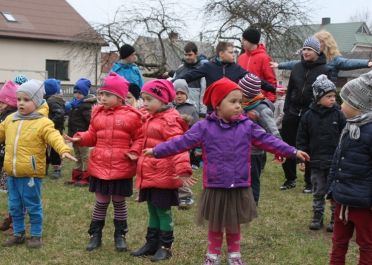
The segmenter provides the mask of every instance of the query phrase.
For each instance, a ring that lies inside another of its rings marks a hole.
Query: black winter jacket
[[[368,123],[360,127],[360,136],[357,140],[350,138],[349,133],[344,134],[335,152],[331,168],[329,177],[331,185],[330,191],[334,200],[339,203],[353,207],[364,208],[368,208],[372,207],[372,123]]]
[[[306,61],[301,57],[302,61],[294,65],[292,72],[291,72],[286,95],[284,109],[284,114],[290,114],[298,116],[302,116],[309,108],[310,105],[313,100],[313,94],[312,85],[316,79],[318,75],[324,74],[330,77],[331,73],[331,69],[326,65],[326,57],[322,53],[317,60],[313,62]]]
[[[346,123],[345,116],[340,110],[339,106],[336,105],[331,108],[327,108],[315,103],[312,103],[309,110],[302,117],[300,122],[296,140],[296,146],[298,149],[309,153],[311,159],[310,162],[310,166],[314,168],[326,169],[330,168],[333,156],[338,144],[341,133]]]
[[[91,112],[94,102],[90,101],[85,101],[83,102],[77,106],[72,108],[69,113],[68,120],[68,135],[72,137],[76,132],[80,132],[88,130],[90,122],[91,114]]]
[[[53,95],[45,99],[46,100],[49,108],[49,111],[48,118],[54,122],[55,128],[61,132],[64,130],[65,110],[65,102],[61,95]]]

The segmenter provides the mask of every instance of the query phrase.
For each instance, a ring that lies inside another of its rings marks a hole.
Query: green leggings
[[[149,227],[152,228],[156,228],[162,231],[173,231],[173,226],[174,226],[172,217],[171,208],[161,208],[155,207],[149,202],[148,202],[149,222]]]

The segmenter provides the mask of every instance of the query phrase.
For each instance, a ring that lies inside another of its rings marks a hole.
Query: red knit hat
[[[240,90],[239,85],[229,79],[224,77],[224,78],[218,80],[213,83],[207,88],[203,99],[203,103],[208,106],[212,106],[214,110],[221,102],[231,91],[236,90]]]
[[[174,88],[173,83],[168,80],[162,79],[156,79],[148,82],[142,87],[141,93],[147,93],[161,101],[167,104],[171,102],[175,99],[176,93]]]
[[[102,87],[99,88],[99,91],[105,91],[113,94],[125,100],[127,96],[129,87],[129,82],[124,78],[114,72],[110,72],[109,75],[104,78]]]

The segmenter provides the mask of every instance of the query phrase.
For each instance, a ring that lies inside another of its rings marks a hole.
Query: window
[[[2,14],[8,22],[17,22],[16,18],[9,12],[1,12]]]
[[[48,73],[48,78],[54,78],[60,80],[64,80],[69,81],[68,69],[69,67],[69,61],[57,60],[46,60],[46,70]]]

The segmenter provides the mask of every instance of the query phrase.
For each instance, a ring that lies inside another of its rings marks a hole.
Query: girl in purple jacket
[[[204,165],[203,170],[203,185],[204,189],[202,194],[198,212],[198,223],[202,223],[204,219],[208,221],[209,226],[208,237],[208,252],[205,259],[204,265],[220,264],[220,258],[223,235],[225,231],[228,250],[228,264],[244,264],[241,259],[240,248],[240,224],[249,223],[256,215],[256,205],[252,194],[250,173],[251,157],[251,149],[252,145],[269,152],[273,153],[278,157],[296,157],[302,160],[309,160],[309,155],[290,146],[274,136],[266,133],[263,129],[241,114],[242,110],[241,104],[242,94],[237,84],[225,77],[208,86],[204,98],[204,104],[213,107],[214,111],[203,120],[198,122],[188,131],[183,135],[166,142],[159,144],[154,148],[144,150],[146,155],[153,155],[158,158],[170,156],[200,146],[202,147]],[[193,184],[193,179],[185,179],[184,184]]]

